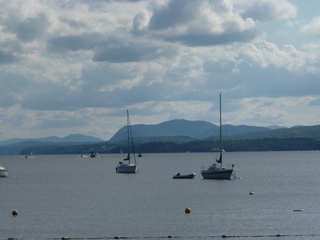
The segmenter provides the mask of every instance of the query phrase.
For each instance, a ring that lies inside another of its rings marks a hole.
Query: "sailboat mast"
[[[129,129],[130,134],[131,146],[132,152],[134,159],[134,163],[136,163],[135,151],[134,147],[133,138],[132,130],[130,120],[129,121],[129,127],[130,131]]]
[[[129,111],[127,108],[127,137],[128,145],[127,143],[128,147],[128,151],[127,158],[129,161],[130,164],[130,131],[129,127],[130,129],[129,116]]]
[[[222,119],[221,114],[222,116],[221,97],[222,93],[220,91],[220,96],[219,100],[220,104],[220,156],[221,161],[220,163],[222,167]]]

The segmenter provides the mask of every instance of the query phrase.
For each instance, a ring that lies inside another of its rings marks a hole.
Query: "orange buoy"
[[[185,211],[185,213],[190,213],[191,211],[191,209],[190,208],[186,208]]]

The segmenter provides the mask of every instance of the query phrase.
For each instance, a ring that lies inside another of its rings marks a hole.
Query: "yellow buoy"
[[[18,215],[18,211],[17,210],[13,210],[12,213],[13,217],[14,216]]]
[[[191,211],[191,209],[190,208],[186,208],[185,211],[185,213],[190,213]]]

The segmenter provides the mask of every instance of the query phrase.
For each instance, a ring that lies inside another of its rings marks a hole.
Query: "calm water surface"
[[[26,159],[21,156],[0,156],[0,165],[9,167],[9,177],[0,179],[0,239],[16,238],[25,240],[38,239],[60,239],[64,237],[76,239],[112,239],[116,236],[137,239],[158,239],[170,236],[181,239],[221,239],[222,235],[235,236],[239,239],[274,239],[277,234],[285,235],[285,239],[295,240],[300,239],[320,239],[320,173],[320,152],[268,152],[230,153],[226,152],[224,156],[224,165],[235,163],[235,170],[241,180],[203,180],[200,173],[201,166],[209,166],[218,156],[214,153],[146,154],[138,160],[139,171],[135,174],[117,174],[114,167],[124,156],[118,154],[100,155],[96,158],[81,158],[77,155],[37,155]],[[172,176],[179,172],[183,174],[195,172],[197,176],[193,179],[172,179]],[[185,214],[185,208],[191,208],[191,214]],[[12,216],[12,210],[18,210],[18,216]],[[292,211],[303,208],[305,211]]]

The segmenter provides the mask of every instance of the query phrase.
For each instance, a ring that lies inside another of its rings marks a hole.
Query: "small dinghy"
[[[196,175],[196,173],[186,174],[187,175],[182,175],[179,173],[178,173],[172,177],[174,178],[172,179],[193,179]]]

